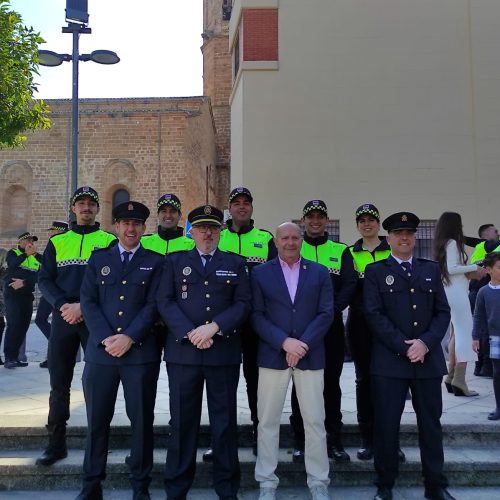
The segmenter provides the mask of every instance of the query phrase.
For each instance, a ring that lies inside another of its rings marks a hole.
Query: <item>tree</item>
[[[48,117],[48,108],[42,100],[36,100],[33,96],[37,89],[37,85],[34,81],[34,74],[38,75],[38,47],[43,41],[39,33],[23,25],[21,15],[11,10],[10,0],[0,0],[0,149],[19,146],[26,140],[26,136],[22,135],[25,130],[45,129],[50,127],[50,121]]]

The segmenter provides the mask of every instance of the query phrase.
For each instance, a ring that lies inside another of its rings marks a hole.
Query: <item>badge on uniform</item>
[[[188,292],[182,292],[181,297],[183,299],[187,299],[188,294],[186,293]]]
[[[391,285],[394,283],[394,277],[392,275],[388,275],[385,280],[386,284],[390,286]]]
[[[190,267],[184,267],[182,271],[183,275],[187,276],[191,274],[192,270]]]
[[[101,272],[102,276],[106,276],[110,274],[111,270],[109,266],[104,266],[101,270]]]
[[[261,248],[263,247],[262,243],[254,243],[254,247],[257,248]]]

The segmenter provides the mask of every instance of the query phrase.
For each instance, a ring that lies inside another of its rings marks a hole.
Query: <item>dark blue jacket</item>
[[[189,251],[170,254],[166,257],[157,296],[158,310],[168,329],[165,344],[165,361],[173,363],[195,365],[209,365],[213,366],[237,364],[241,363],[241,343],[239,328],[249,314],[251,297],[248,274],[245,259],[237,255],[216,250],[210,262],[204,268],[197,248]],[[190,330],[213,321],[217,323],[221,332],[213,337],[214,343],[210,348],[202,350],[195,347],[186,337]]]
[[[100,364],[116,364],[120,365],[137,364],[160,361],[161,353],[161,341],[151,329],[158,318],[155,299],[164,257],[152,251],[140,247],[124,270],[123,268],[118,245],[109,248],[94,251],[88,262],[80,293],[80,302],[85,322],[90,333],[85,352],[85,361]],[[102,342],[106,337],[122,332],[131,337],[134,343],[129,351],[120,358],[113,357],[106,352]]]
[[[306,343],[309,348],[307,355],[297,364],[298,369],[323,369],[325,364],[324,338],[333,321],[334,315],[333,289],[328,270],[326,266],[301,258],[299,280],[295,299],[292,304],[278,257],[266,263],[256,267],[252,273],[253,308],[252,315],[252,325],[259,336],[258,365],[265,368],[280,369],[288,368],[282,344],[290,336]]]
[[[373,342],[371,368],[371,374],[400,378],[439,378],[447,372],[441,344],[450,322],[450,311],[442,283],[439,269],[437,263],[419,258],[413,258],[411,278],[407,276],[401,266],[392,256],[385,260],[370,264],[365,269],[364,293],[365,317],[373,333]],[[411,339],[421,339],[430,350],[425,356],[424,363],[411,363],[406,354],[409,347],[404,341]]]

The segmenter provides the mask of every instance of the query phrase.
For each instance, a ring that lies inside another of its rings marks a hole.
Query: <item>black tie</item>
[[[125,269],[128,264],[130,260],[130,255],[131,257],[132,252],[128,251],[124,251],[122,254],[123,258],[122,264],[122,268]]]
[[[402,269],[409,275],[407,276],[411,276],[412,267],[410,262],[406,261],[401,262]]]
[[[212,256],[211,254],[202,254],[202,258],[204,259],[204,267],[206,267],[206,266],[209,262]]]

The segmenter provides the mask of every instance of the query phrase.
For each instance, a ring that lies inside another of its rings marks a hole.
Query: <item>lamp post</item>
[[[79,85],[78,81],[79,71],[79,61],[92,61],[101,64],[116,64],[121,60],[116,53],[108,50],[96,50],[88,54],[79,54],[79,34],[91,34],[91,29],[82,24],[72,22],[68,22],[68,26],[62,28],[62,33],[72,33],[73,37],[73,49],[72,54],[61,54],[47,50],[39,50],[38,52],[40,65],[53,67],[58,66],[64,62],[72,61],[72,112],[71,116],[72,144],[71,192],[74,192],[78,186],[78,126],[79,112],[78,93]]]

